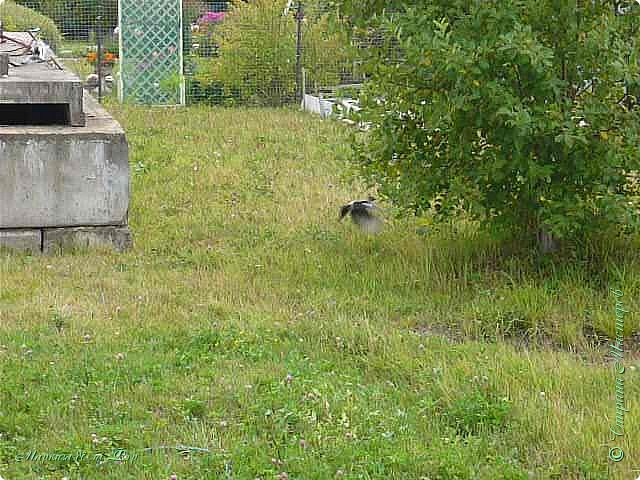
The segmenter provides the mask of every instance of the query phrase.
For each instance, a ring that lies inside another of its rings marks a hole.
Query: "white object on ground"
[[[305,94],[302,104],[302,108],[313,113],[319,114],[322,118],[326,118],[332,115],[333,111],[333,101],[323,99],[312,95]]]
[[[332,115],[333,111],[333,102],[326,100],[320,99],[320,114],[322,118],[326,118]]]
[[[321,112],[320,101],[319,97],[316,97],[311,95],[305,94],[302,103],[302,108],[313,113],[320,114]]]

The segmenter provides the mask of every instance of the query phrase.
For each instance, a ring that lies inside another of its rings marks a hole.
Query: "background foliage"
[[[250,103],[277,105],[294,100],[296,91],[296,31],[295,10],[290,10],[288,15],[284,16],[286,0],[257,0],[250,3],[236,2],[228,12],[223,22],[211,26],[207,34],[211,36],[211,42],[217,46],[217,57],[212,61],[198,62],[200,66],[195,78],[199,84],[199,89],[214,85],[212,92],[235,92],[232,97]],[[332,19],[328,14],[318,10],[313,4],[306,4],[302,41],[303,62],[308,85],[334,85],[340,82],[342,71],[348,71],[353,54],[345,25]]]
[[[0,15],[5,31],[23,31],[35,27],[41,28],[41,37],[50,44],[54,49],[60,44],[62,37],[54,22],[49,18],[29,8],[17,4],[10,0],[6,0],[0,7]]]
[[[117,0],[15,0],[20,4],[33,8],[54,20],[67,39],[87,39],[98,24],[96,18],[102,16],[102,26],[112,30],[117,24]]]

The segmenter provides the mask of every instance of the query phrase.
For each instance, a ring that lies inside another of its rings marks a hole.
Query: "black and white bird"
[[[379,208],[374,204],[375,197],[369,196],[367,200],[356,200],[352,201],[347,204],[342,206],[340,212],[340,222],[349,213],[354,223],[360,227],[364,231],[368,233],[378,233],[382,228],[383,223],[379,216]]]

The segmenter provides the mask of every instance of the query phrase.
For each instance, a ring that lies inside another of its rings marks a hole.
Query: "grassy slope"
[[[469,228],[456,227],[421,237],[409,220],[392,221],[384,234],[371,239],[336,221],[338,204],[366,192],[344,179],[344,132],[339,126],[294,112],[262,110],[148,110],[129,107],[115,111],[130,134],[133,190],[130,219],[135,238],[135,250],[123,255],[79,252],[54,258],[0,255],[0,474],[7,479],[168,479],[173,472],[181,479],[270,479],[285,471],[291,479],[363,478],[406,479],[632,478],[631,469],[640,467],[637,370],[626,370],[626,459],[607,467],[605,445],[615,409],[612,367],[603,363],[603,351],[588,347],[584,332],[614,333],[613,299],[605,293],[609,284],[623,288],[627,305],[637,310],[640,272],[636,250],[626,246],[626,257],[613,247],[604,261],[562,267],[527,256],[500,254],[498,246]],[[156,450],[124,464],[83,461],[73,464],[14,460],[28,451],[89,454],[178,444],[209,448],[211,453],[182,456],[170,450]],[[525,351],[502,338],[527,334],[561,346],[578,345],[581,356],[562,350]],[[445,337],[420,335],[428,327],[484,341],[452,342]],[[637,331],[637,317],[626,318],[629,333]]]

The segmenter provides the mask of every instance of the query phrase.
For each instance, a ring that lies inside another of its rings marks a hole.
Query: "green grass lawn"
[[[494,241],[465,222],[426,231],[415,219],[396,219],[388,205],[385,232],[372,238],[337,220],[339,204],[370,193],[349,176],[347,131],[344,126],[289,110],[155,109],[112,106],[129,135],[133,198],[129,216],[136,246],[126,254],[81,251],[49,258],[0,253],[0,474],[5,480],[42,479],[187,479],[632,479],[640,474],[640,447],[639,356],[634,334],[639,330],[640,242],[608,239],[601,252],[564,262],[527,253],[516,243]],[[615,423],[615,379],[604,342],[614,336],[615,316],[611,287],[623,289],[628,339],[625,367],[625,432],[620,443],[609,443],[609,427]],[[620,463],[607,462],[608,446],[622,445],[626,456]],[[34,457],[28,454],[73,454],[72,459]],[[117,448],[127,451],[129,458],[108,459]],[[176,451],[177,444],[209,451]]]

